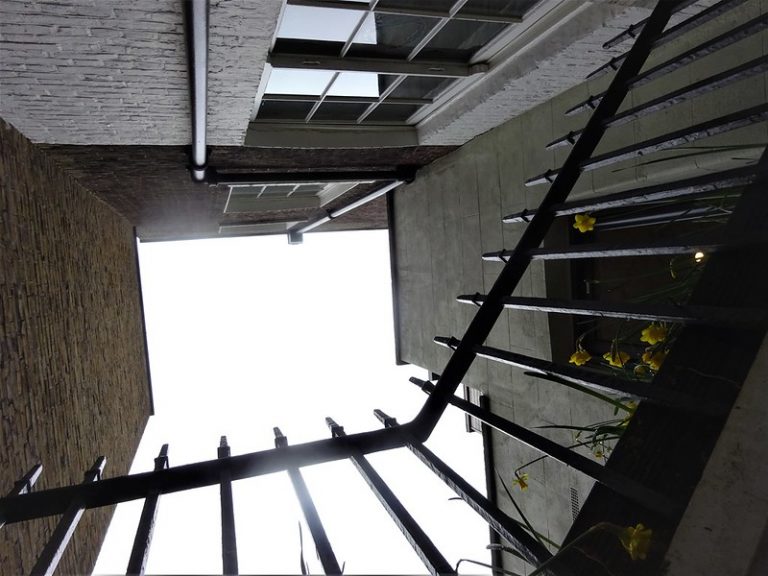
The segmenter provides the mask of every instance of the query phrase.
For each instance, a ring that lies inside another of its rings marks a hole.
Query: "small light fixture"
[[[705,253],[701,251],[697,251],[694,255],[694,259],[696,263],[700,263],[704,258],[705,257]]]

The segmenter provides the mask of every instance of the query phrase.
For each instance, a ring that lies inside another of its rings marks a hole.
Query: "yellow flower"
[[[645,560],[650,546],[652,534],[652,530],[644,527],[643,523],[639,523],[634,527],[627,527],[623,529],[619,537],[621,543],[630,556],[632,560]]]
[[[516,478],[512,480],[512,483],[518,485],[521,491],[525,491],[528,487],[527,481],[530,476],[526,473],[521,474],[516,472],[515,474]]]
[[[663,350],[652,351],[651,349],[647,349],[642,356],[642,361],[649,366],[651,370],[655,371],[659,370],[667,355],[667,351]]]
[[[593,230],[596,222],[596,218],[591,216],[588,214],[579,214],[575,215],[573,227],[583,233]]]
[[[654,322],[641,331],[641,341],[653,345],[664,341],[667,337],[668,330],[666,326]]]
[[[638,403],[634,401],[629,401],[626,405],[629,410],[618,426],[626,427],[633,416],[638,406]]]
[[[603,357],[611,366],[621,368],[630,360],[630,356],[626,352],[615,350],[617,351],[612,350],[604,354]]]
[[[588,362],[592,357],[587,351],[579,347],[570,357],[569,362],[574,364],[578,366],[581,366]]]

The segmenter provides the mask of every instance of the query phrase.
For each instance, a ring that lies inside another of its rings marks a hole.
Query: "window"
[[[245,185],[231,185],[229,195],[224,210],[225,214],[295,209],[305,209],[320,208],[360,184],[366,184],[372,181],[347,181],[349,182],[259,184]]]
[[[472,61],[473,55],[516,23],[536,4],[536,0],[380,0],[372,9],[367,1],[351,0],[329,7],[321,0],[288,0],[270,58],[264,94],[258,103],[255,121],[328,124],[377,125],[413,125],[416,118],[457,82],[470,77],[480,69]]]

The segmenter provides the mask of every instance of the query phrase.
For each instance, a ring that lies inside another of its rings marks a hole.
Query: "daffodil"
[[[638,405],[638,403],[634,401],[631,401],[626,404],[626,407],[629,409],[626,416],[622,420],[618,425],[622,427],[626,427],[631,419],[633,417]]]
[[[645,527],[642,523],[638,523],[635,527],[627,527],[622,530],[619,536],[622,545],[629,554],[632,560],[644,560],[646,557],[651,544],[652,530]]]
[[[581,366],[587,363],[592,357],[587,351],[579,347],[570,357],[569,362],[578,366]]]
[[[603,355],[603,359],[607,361],[611,366],[621,368],[630,360],[630,356],[626,352],[615,350],[611,350]]]
[[[529,475],[526,473],[516,473],[515,474],[516,478],[512,480],[512,483],[518,485],[521,491],[525,491],[528,487],[528,482]]]
[[[593,230],[596,222],[596,218],[588,214],[576,214],[574,220],[573,227],[583,233]]]
[[[668,330],[666,326],[662,324],[658,324],[654,322],[642,330],[641,335],[641,341],[653,345],[666,340],[668,334]]]
[[[649,366],[651,370],[655,371],[659,370],[667,355],[667,351],[663,350],[657,350],[647,349],[642,356],[642,361]]]

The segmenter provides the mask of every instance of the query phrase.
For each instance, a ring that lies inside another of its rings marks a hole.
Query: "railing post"
[[[433,576],[455,574],[455,571],[384,481],[364,456],[359,452],[349,457],[369,487],[376,496],[419,557]],[[347,437],[343,427],[338,425],[332,418],[326,418],[326,422],[330,429],[333,436],[337,438]]]
[[[456,472],[421,443],[410,437],[403,431],[407,448],[441,480],[447,485],[491,526],[497,532],[520,552],[524,558],[534,566],[539,566],[553,557],[548,550],[513,519],[503,512],[473,487]],[[373,412],[379,420],[388,428],[399,426],[395,418],[390,417],[382,411],[377,409]],[[556,572],[554,568],[548,570],[546,574],[559,575],[569,574],[560,568]]]
[[[142,511],[130,556],[126,574],[132,576],[143,576],[153,535],[160,493],[156,489],[147,495]],[[168,468],[168,444],[164,444],[154,462],[154,470],[158,471]]]
[[[325,574],[339,575],[342,573],[322,523],[307,486],[299,469],[295,467],[289,467],[287,470],[315,544],[316,550]],[[284,448],[288,446],[287,439],[276,426],[273,430],[275,435],[275,448]]]
[[[79,500],[74,500],[63,515],[52,535],[31,571],[31,576],[49,576],[53,574],[74,532],[85,509],[83,503]],[[106,461],[106,457],[100,456],[85,474],[83,484],[91,483],[100,480]]]
[[[235,526],[231,475],[227,470],[223,470],[221,474],[220,491],[222,539],[222,556],[223,574],[238,574],[238,568],[237,547]],[[231,457],[231,450],[227,442],[226,436],[221,436],[220,443],[217,453],[219,459]]]
[[[17,496],[29,493],[42,472],[42,464],[37,464],[35,465],[17,481],[14,483],[14,487],[8,492],[6,496]],[[4,519],[0,517],[0,529],[4,526],[5,522]]]

